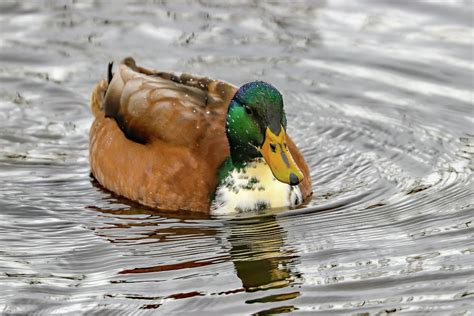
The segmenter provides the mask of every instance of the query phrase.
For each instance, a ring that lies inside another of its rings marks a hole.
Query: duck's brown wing
[[[228,104],[237,88],[224,82],[186,75],[178,76],[137,67],[132,59],[127,59],[118,66],[115,74],[110,82],[103,80],[97,84],[92,95],[91,106],[96,119],[91,127],[89,158],[93,175],[102,186],[120,195],[148,206],[168,210],[188,210],[202,212],[208,212],[211,197],[215,189],[218,168],[229,155],[228,143],[225,132],[225,118]]]
[[[296,145],[293,141],[290,136],[287,136],[287,140],[290,151],[296,163],[302,172],[304,176],[303,181],[299,185],[304,200],[308,200],[312,193],[312,182],[309,168],[302,154]]]
[[[158,139],[174,145],[194,147],[207,138],[207,132],[210,126],[215,123],[222,124],[227,111],[227,107],[237,88],[225,82],[192,76],[184,74],[180,76],[146,69],[141,67],[137,67],[133,59],[127,58],[120,64],[108,87],[105,97],[103,107],[106,116],[114,118],[126,136],[131,140],[141,143],[149,143]]]

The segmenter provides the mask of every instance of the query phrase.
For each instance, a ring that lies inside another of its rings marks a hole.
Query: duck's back
[[[115,118],[120,127],[128,138],[141,143],[150,143],[157,139],[176,145],[192,146],[202,141],[207,141],[209,126],[217,124],[222,130],[228,104],[237,89],[233,86],[224,82],[191,76],[186,74],[179,76],[167,73],[152,71],[136,66],[134,60],[129,58],[119,65],[117,71],[108,86],[103,105],[103,110],[107,116]]]
[[[174,210],[182,209],[207,212],[209,208],[210,198],[215,190],[217,169],[229,154],[228,142],[225,133],[225,119],[228,103],[236,91],[236,87],[221,81],[184,75],[178,76],[137,67],[132,59],[126,59],[117,69],[110,82],[102,81],[96,86],[92,96],[92,108],[96,118],[91,129],[90,146],[90,160],[93,175],[103,186],[118,194],[152,207]]]

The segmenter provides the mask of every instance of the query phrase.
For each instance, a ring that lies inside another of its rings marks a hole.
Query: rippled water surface
[[[473,1],[304,1],[273,3],[250,1],[175,1],[137,2],[81,1],[3,1],[0,7],[0,313],[156,313],[185,312],[225,314],[280,313],[384,314],[388,313],[469,314],[474,308],[473,155],[474,151],[473,78]],[[208,217],[152,211],[117,197],[100,188],[89,176],[88,153],[88,131],[92,121],[88,100],[95,82],[105,77],[108,60],[119,60],[130,55],[146,67],[195,73],[239,84],[258,79],[274,83],[284,95],[290,133],[302,150],[311,168],[314,190],[312,199],[304,208],[233,217]]]

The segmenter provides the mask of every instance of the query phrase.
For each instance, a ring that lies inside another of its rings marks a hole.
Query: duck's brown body
[[[150,207],[168,210],[188,210],[202,212],[209,212],[211,200],[216,187],[218,169],[229,154],[229,146],[225,131],[225,121],[228,105],[238,88],[225,82],[186,75],[176,76],[171,74],[152,71],[136,66],[132,59],[126,59],[118,68],[110,84],[103,80],[96,85],[92,95],[92,110],[96,118],[90,130],[90,162],[93,175],[102,186],[122,196]],[[307,165],[294,143],[288,137],[288,144],[293,157],[305,176],[304,180],[299,185],[305,199],[311,194],[311,182]]]

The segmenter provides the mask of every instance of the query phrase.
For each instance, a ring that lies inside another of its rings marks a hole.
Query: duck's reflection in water
[[[291,248],[284,244],[285,231],[279,225],[274,216],[267,216],[269,217],[255,218],[248,220],[237,220],[229,222],[230,234],[228,239],[231,245],[230,256],[235,268],[237,275],[241,280],[245,291],[254,291],[288,286],[294,279],[295,275],[290,271],[291,262],[296,258]]]
[[[262,310],[260,314],[273,314],[289,312],[296,308],[292,305],[284,302],[298,297],[300,292],[289,286],[301,278],[300,274],[291,270],[298,258],[290,247],[285,244],[286,233],[274,216],[268,216],[244,220],[229,221],[230,235],[228,239],[231,245],[230,254],[237,275],[242,282],[243,289],[247,292],[253,292],[281,288],[281,290],[257,294],[255,298],[246,300],[246,304],[280,302],[284,305]]]
[[[180,275],[182,269],[200,268],[201,274],[213,273],[216,269],[214,265],[231,261],[235,269],[235,273],[242,285],[236,288],[235,282],[230,282],[227,290],[208,288],[203,292],[201,283],[196,290],[188,289],[175,289],[173,294],[154,296],[153,300],[159,298],[161,303],[167,299],[178,299],[208,295],[213,298],[217,298],[221,295],[237,295],[242,292],[255,292],[276,289],[271,292],[254,293],[246,302],[250,304],[285,301],[298,297],[300,293],[291,285],[300,279],[300,275],[292,270],[297,257],[289,245],[285,244],[286,233],[273,215],[243,219],[211,219],[208,215],[183,213],[172,213],[151,211],[138,206],[133,206],[125,209],[102,209],[94,207],[96,211],[107,214],[104,218],[108,225],[95,228],[96,233],[117,245],[132,245],[142,259],[136,261],[135,267],[128,267],[117,272],[120,276],[135,279],[140,274],[145,274],[166,272],[171,278]],[[192,251],[200,243],[208,247],[207,257],[203,258],[201,248],[199,257],[193,256]],[[278,312],[294,310],[294,306],[280,306],[269,311]],[[148,304],[143,308],[157,308],[163,304]],[[176,249],[182,249],[190,254],[176,255]],[[159,252],[159,259],[146,255]],[[149,277],[154,275],[147,275],[144,280],[151,281]],[[156,261],[161,261],[159,265],[153,265]],[[110,226],[111,218],[114,223]],[[129,282],[122,279],[122,283]],[[158,279],[163,277],[157,274]],[[223,270],[221,265],[218,270]],[[138,298],[136,293],[133,298]],[[148,297],[143,293],[143,298]]]

